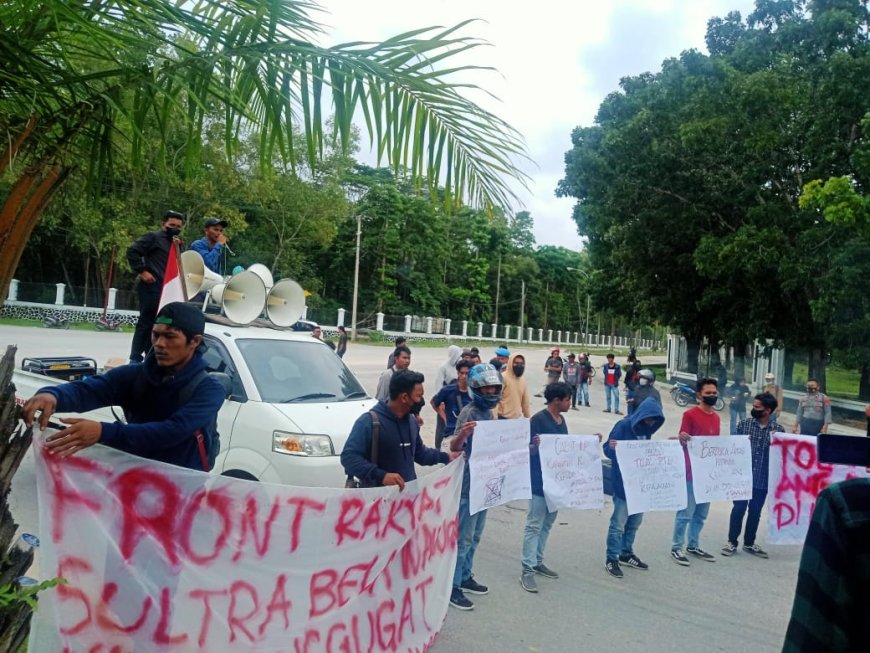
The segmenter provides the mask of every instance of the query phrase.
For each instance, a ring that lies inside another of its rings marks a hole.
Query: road
[[[730,505],[713,503],[702,537],[702,546],[717,555],[716,563],[694,562],[687,569],[673,564],[669,555],[673,513],[647,513],[637,536],[636,553],[651,566],[649,571],[625,570],[625,579],[615,580],[604,571],[604,543],[611,507],[608,499],[602,511],[562,511],[554,527],[547,548],[546,563],[561,574],[559,580],[538,579],[539,594],[527,594],[518,584],[525,511],[523,502],[491,509],[475,563],[476,578],[490,587],[489,596],[473,597],[475,609],[469,612],[450,611],[434,651],[493,652],[506,653],[568,651],[671,653],[702,651],[779,651],[792,602],[800,552],[799,547],[769,547],[770,560],[760,560],[741,552],[729,559],[717,554],[725,542]],[[131,335],[74,331],[52,332],[40,329],[0,326],[0,347],[17,343],[19,361],[23,356],[90,355],[100,362],[127,354]],[[28,455],[15,479],[10,499],[13,512],[25,531],[38,532],[32,456]],[[592,407],[566,413],[571,433],[607,433],[619,417],[601,412],[604,395],[599,381],[592,388]],[[345,360],[367,389],[373,391],[388,354],[387,348],[351,344]],[[445,357],[445,349],[413,348],[412,367],[431,379]],[[540,348],[526,350],[529,387],[536,389],[544,382],[543,364],[548,351]],[[666,422],[657,437],[675,435],[682,412],[663,391]],[[425,408],[424,440],[433,441],[434,412]],[[533,398],[533,412],[543,407],[543,399]],[[597,366],[605,359],[592,357]],[[764,546],[763,525],[759,543]]]

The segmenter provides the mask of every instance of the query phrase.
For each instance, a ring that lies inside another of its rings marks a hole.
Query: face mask
[[[639,383],[641,386],[645,386],[649,383],[648,379],[644,378],[639,379]]]
[[[415,415],[419,414],[422,409],[424,408],[425,404],[425,399],[421,398],[419,401],[412,405],[410,412]]]
[[[765,415],[765,411],[762,409],[756,409],[752,408],[750,412],[751,416],[756,419],[760,419],[761,418]]]
[[[817,392],[818,390],[818,388],[810,387],[806,387],[807,392],[812,394]]]
[[[179,235],[181,230],[180,228],[174,227],[168,227],[164,230],[170,237],[174,237]]]
[[[706,405],[713,406],[717,403],[718,399],[718,395],[714,395],[712,396],[706,396],[702,397],[702,400]]]
[[[520,377],[523,375],[525,367],[524,365],[523,365],[516,364],[512,366],[512,370],[515,375],[515,376]]]

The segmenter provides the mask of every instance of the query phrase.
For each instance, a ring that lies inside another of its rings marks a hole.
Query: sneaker
[[[671,552],[671,556],[675,563],[682,566],[690,566],[690,562],[683,553],[681,549],[672,549]]]
[[[588,402],[584,404],[586,407],[590,407],[590,405]]]
[[[460,588],[464,593],[467,593],[479,595],[487,595],[489,590],[488,587],[475,581],[473,577],[472,577],[461,583]]]
[[[685,550],[690,554],[707,562],[715,562],[715,557],[711,554],[703,550],[699,547],[689,547]]]
[[[624,575],[619,565],[618,561],[612,560],[607,560],[604,566],[607,572],[612,576],[619,579],[623,578]]]
[[[524,590],[531,593],[537,593],[538,590],[534,576],[534,572],[530,570],[524,569],[519,581]]]
[[[764,551],[760,546],[756,544],[746,545],[742,547],[744,551],[753,555],[757,557],[766,559],[769,557],[767,552]]]
[[[605,409],[601,412],[608,413],[612,412],[611,411],[610,409]]]
[[[720,550],[721,555],[726,556],[731,556],[737,552],[737,544],[729,542]]]
[[[462,590],[458,588],[453,588],[449,601],[450,605],[460,610],[467,611],[472,610],[474,606],[472,602],[466,597],[464,595]]]
[[[632,568],[642,570],[649,570],[649,565],[641,561],[637,556],[632,553],[628,555],[619,555],[619,562],[624,564]]]
[[[545,577],[553,579],[558,579],[560,574],[550,569],[542,563],[533,568],[534,572]]]
[[[617,410],[613,412],[615,413],[613,414],[619,415],[623,415],[623,413],[621,411]]]
[[[571,409],[572,410],[579,410],[576,406],[572,406]]]

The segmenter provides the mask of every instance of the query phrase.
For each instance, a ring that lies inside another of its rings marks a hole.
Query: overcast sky
[[[576,0],[569,2],[545,0],[529,4],[511,3],[504,0],[430,0],[424,3],[405,0],[320,0],[327,12],[319,18],[330,29],[323,45],[355,40],[381,41],[390,36],[417,28],[438,25],[450,26],[474,17],[482,20],[466,27],[463,34],[484,39],[493,46],[476,50],[470,63],[493,66],[500,74],[483,74],[475,79],[501,100],[482,104],[518,129],[525,139],[534,164],[525,171],[532,177],[529,192],[517,186],[522,205],[513,208],[529,210],[534,219],[536,243],[559,245],[578,250],[582,245],[571,217],[573,198],[557,199],[554,190],[564,171],[564,154],[569,148],[572,128],[591,125],[601,100],[617,88],[620,77],[659,70],[662,61],[692,47],[705,51],[704,36],[708,19],[737,9],[745,17],[754,8],[754,0]]]

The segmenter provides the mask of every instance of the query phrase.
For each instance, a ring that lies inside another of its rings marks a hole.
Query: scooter
[[[675,383],[670,392],[672,398],[677,405],[683,407],[691,404],[695,405],[699,403],[695,389],[688,384],[680,382]],[[721,411],[724,409],[725,405],[723,398],[719,396],[716,403],[713,407],[714,410]]]

